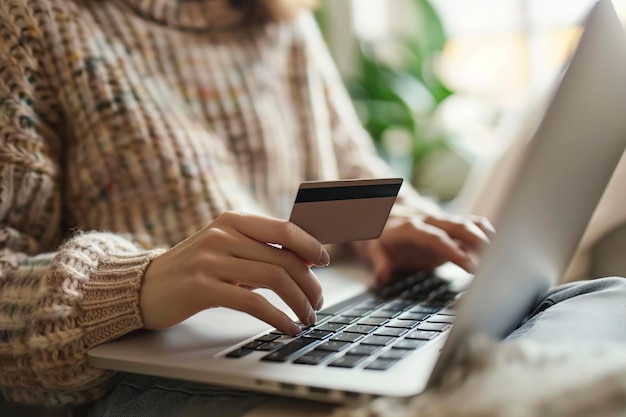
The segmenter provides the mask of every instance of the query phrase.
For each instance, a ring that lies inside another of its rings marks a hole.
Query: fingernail
[[[478,266],[477,262],[474,260],[470,258],[467,262],[466,265],[466,270],[468,270],[468,272],[473,273],[475,272]]]
[[[324,302],[324,298],[322,297],[321,296],[315,307],[315,310],[318,311],[323,307]]]
[[[312,308],[311,310],[308,318],[308,324],[309,326],[313,326],[316,322],[317,321],[317,317],[315,312]]]
[[[302,332],[302,331],[301,327],[300,327],[294,323],[292,323],[289,330],[289,334],[292,336],[294,336]]]
[[[330,256],[324,247],[321,248],[320,261],[320,266],[328,266],[330,263]]]

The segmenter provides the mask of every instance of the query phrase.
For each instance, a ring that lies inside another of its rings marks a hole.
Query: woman
[[[10,0],[0,3],[0,227],[1,249],[0,292],[0,386],[5,397],[13,401],[48,406],[83,404],[103,396],[112,380],[120,385],[127,378],[87,366],[86,350],[140,328],[160,329],[172,326],[201,310],[219,305],[245,311],[289,334],[299,332],[298,325],[250,289],[267,287],[279,294],[305,324],[312,323],[323,302],[320,285],[309,267],[328,265],[331,256],[317,240],[284,219],[301,181],[390,176],[391,172],[378,157],[359,123],[304,1],[150,0]],[[378,283],[383,285],[394,268],[431,268],[449,259],[468,270],[473,268],[472,252],[488,241],[491,226],[484,218],[448,216],[406,187],[381,237],[355,246],[371,262]],[[246,408],[231,401],[224,407]]]

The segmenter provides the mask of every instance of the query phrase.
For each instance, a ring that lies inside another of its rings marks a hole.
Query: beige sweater
[[[101,396],[111,373],[89,367],[85,358],[88,348],[143,327],[137,299],[143,272],[153,257],[205,225],[223,211],[233,209],[287,217],[299,183],[306,180],[390,176],[358,121],[312,18],[306,14],[291,22],[254,27],[241,25],[241,12],[231,9],[227,0],[178,1],[163,0],[1,0],[0,5],[0,295],[0,385],[5,396],[16,401],[53,405],[83,402]],[[406,199],[417,197],[411,190],[404,190]]]

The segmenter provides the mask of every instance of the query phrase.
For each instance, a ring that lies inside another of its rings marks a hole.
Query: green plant
[[[386,62],[376,51],[376,47],[363,41],[359,41],[358,60],[358,74],[355,78],[347,79],[346,84],[364,125],[374,140],[384,152],[382,141],[385,134],[390,128],[407,130],[411,137],[412,162],[417,166],[423,159],[435,150],[447,145],[443,135],[431,126],[432,117],[439,106],[452,92],[440,79],[435,71],[436,59],[442,51],[446,41],[446,37],[442,23],[437,13],[428,0],[412,0],[415,6],[416,16],[416,32],[411,36],[394,34],[394,45],[398,50],[401,62],[393,64]]]
[[[407,152],[411,166],[410,179],[419,187],[419,168],[424,161],[436,153],[448,149],[449,145],[444,132],[435,125],[434,118],[439,107],[446,99],[454,93],[439,77],[436,70],[437,60],[446,44],[447,38],[440,16],[429,0],[406,0],[412,2],[415,23],[413,32],[408,34],[391,33],[385,42],[373,44],[358,39],[358,63],[356,75],[345,80],[346,84],[363,124],[372,137],[383,156],[390,157],[385,138],[390,132],[404,132],[404,137],[410,138]],[[391,62],[381,53],[381,49],[392,47],[398,58]],[[446,200],[454,197],[454,195],[436,195],[438,199]],[[317,17],[323,22],[323,13]]]

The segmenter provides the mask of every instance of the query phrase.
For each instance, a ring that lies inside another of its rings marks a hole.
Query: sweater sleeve
[[[300,18],[301,29],[305,39],[306,47],[310,62],[311,70],[316,72],[322,81],[328,109],[336,155],[340,155],[339,172],[341,178],[370,178],[393,177],[398,176],[379,155],[368,132],[364,129],[341,77],[336,67],[314,19],[311,14],[305,14]],[[392,213],[398,215],[435,212],[441,210],[435,203],[419,195],[415,189],[405,181]]]
[[[144,271],[151,259],[163,251],[143,249],[130,240],[108,233],[76,233],[63,243],[61,146],[62,138],[55,132],[60,132],[61,118],[56,114],[52,91],[37,63],[36,27],[25,25],[30,19],[9,1],[0,6],[0,163],[0,388],[8,400],[50,406],[93,400],[103,393],[111,373],[89,367],[87,361],[87,349],[142,327],[142,320],[138,306],[139,288]]]

